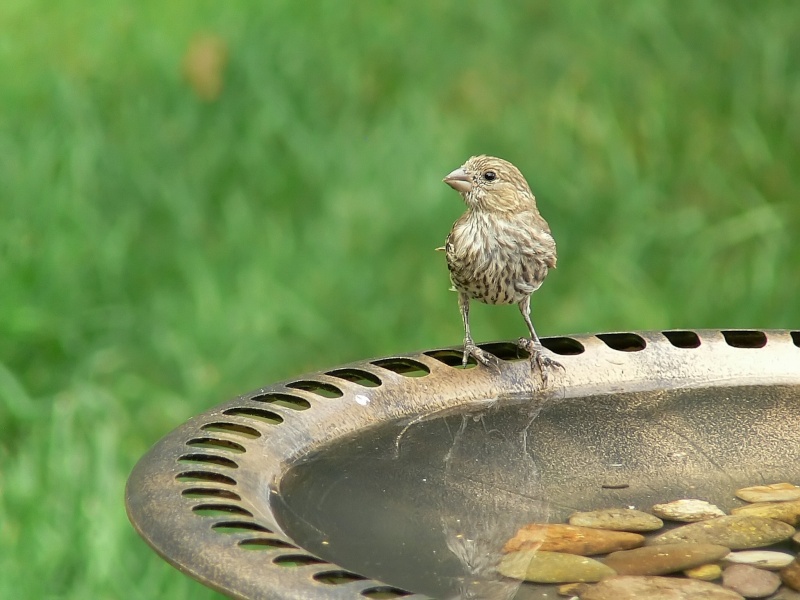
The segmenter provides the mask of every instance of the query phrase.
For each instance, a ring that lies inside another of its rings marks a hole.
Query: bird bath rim
[[[716,386],[800,385],[800,332],[783,330],[683,330],[679,331],[625,332],[543,338],[543,345],[559,357],[566,370],[554,373],[546,389],[512,341],[479,345],[500,358],[500,373],[474,364],[460,369],[461,348],[446,348],[357,362],[264,387],[196,415],[157,443],[135,466],[125,491],[128,514],[137,531],[155,551],[176,568],[215,589],[236,598],[331,598],[412,597],[411,593],[374,579],[367,579],[311,554],[290,537],[267,499],[281,496],[281,479],[292,466],[330,444],[381,423],[415,418],[442,411],[467,410],[486,399],[526,393],[541,401],[637,391],[700,388]]]

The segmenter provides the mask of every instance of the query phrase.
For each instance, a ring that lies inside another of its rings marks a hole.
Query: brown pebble
[[[733,515],[752,515],[775,519],[786,523],[790,525],[795,526],[800,523],[800,500],[776,502],[762,502],[751,504],[736,508],[731,511]]]
[[[735,495],[744,501],[753,503],[757,502],[774,501],[788,501],[800,499],[800,487],[787,482],[766,485],[747,487],[736,490]]]
[[[734,550],[764,547],[790,538],[795,532],[794,528],[784,522],[757,516],[734,515],[726,516],[681,526],[658,536],[648,541],[649,545],[689,542],[706,543],[723,545]]]
[[[780,571],[780,577],[784,584],[796,591],[800,591],[800,558],[796,558],[792,563]]]
[[[716,561],[728,555],[731,551],[726,547],[712,544],[687,543],[683,544],[669,544],[643,547],[609,554],[602,562],[612,568],[620,575],[664,575],[681,571]]]
[[[722,580],[723,586],[733,590],[747,598],[764,598],[774,593],[781,584],[780,578],[777,574],[748,565],[740,564],[735,564],[728,567],[723,571]]]
[[[575,512],[569,518],[569,525],[588,527],[607,530],[638,532],[654,531],[663,527],[663,521],[656,516],[638,510],[626,508],[614,508],[583,512]]]
[[[744,600],[740,594],[709,582],[671,577],[643,576],[614,576],[589,587],[579,595],[580,600],[733,600]]]
[[[603,530],[562,524],[537,524],[533,523],[524,526],[502,547],[505,553],[522,550],[537,549],[543,551],[562,552],[586,556],[633,548],[643,545],[645,539],[642,535],[634,533]]]

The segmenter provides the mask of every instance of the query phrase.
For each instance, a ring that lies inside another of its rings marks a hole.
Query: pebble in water
[[[728,555],[730,551],[727,547],[711,544],[684,543],[686,544],[670,544],[644,547],[631,550],[615,552],[608,555],[603,561],[606,565],[612,567],[619,575],[664,575],[681,571],[716,561]]]
[[[784,584],[796,591],[800,591],[800,558],[797,558],[789,565],[780,571],[780,576]]]
[[[745,551],[733,552],[725,557],[725,561],[732,563],[749,565],[763,569],[772,570],[778,570],[787,566],[795,559],[793,555],[783,552],[764,550],[747,550]]]
[[[763,502],[751,504],[732,509],[732,514],[741,515],[753,515],[776,519],[784,522],[790,525],[795,526],[800,523],[800,500],[793,501],[773,502]]]
[[[604,530],[561,524],[539,524],[533,523],[524,526],[503,546],[503,552],[536,549],[544,551],[561,552],[586,556],[605,553],[642,546],[645,540],[642,535],[634,533]]]
[[[613,508],[593,511],[573,513],[569,518],[569,525],[588,527],[599,529],[636,532],[645,532],[659,530],[663,525],[663,521],[655,516],[638,510],[625,508]]]
[[[604,580],[587,588],[579,594],[580,600],[729,600],[743,600],[743,596],[731,590],[726,589],[716,584],[697,580],[668,577],[646,576],[616,576]]]
[[[652,510],[655,515],[664,519],[681,522],[696,522],[726,515],[719,507],[718,507],[706,501],[695,499],[682,499],[663,504],[657,504],[652,507]]]
[[[560,596],[577,597],[581,592],[587,588],[587,583],[569,583],[558,586],[557,592]]]
[[[774,593],[779,587],[781,583],[780,577],[775,573],[744,564],[736,564],[728,567],[723,571],[722,580],[724,586],[737,592],[747,598],[764,598]]]
[[[722,574],[722,568],[717,564],[707,564],[685,570],[684,573],[687,577],[704,581],[713,581],[721,578]]]
[[[631,600],[641,598],[651,600],[730,600],[748,598],[765,598],[769,600],[800,600],[800,557],[765,547],[792,539],[800,545],[800,534],[791,526],[800,523],[800,487],[789,483],[744,487],[736,491],[737,498],[753,503],[732,510],[733,515],[727,516],[716,506],[703,500],[685,499],[652,506],[656,516],[630,508],[613,508],[572,513],[567,524],[527,524],[502,548],[506,554],[498,566],[498,572],[505,576],[540,583],[563,583],[558,589],[559,595],[586,600]],[[664,524],[658,517],[689,523],[648,539],[634,532],[658,531]],[[596,554],[608,554],[598,561],[585,557]],[[681,572],[686,578],[658,577]],[[722,578],[722,585],[709,583]]]
[[[800,500],[800,487],[792,484],[784,482],[767,485],[755,486],[743,488],[736,490],[735,495],[744,501],[753,503],[758,502],[783,501]]]
[[[723,545],[734,550],[756,548],[763,547],[789,539],[795,532],[793,527],[783,522],[772,519],[754,516],[740,516],[736,515],[722,517],[681,526],[660,535],[648,541],[650,545],[686,542],[708,543]]]
[[[538,583],[558,583],[595,582],[615,574],[611,568],[596,560],[583,556],[563,553],[534,550],[524,550],[505,555],[498,565],[497,570],[502,576]]]

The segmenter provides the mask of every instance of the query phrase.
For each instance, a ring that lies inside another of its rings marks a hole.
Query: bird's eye
[[[486,171],[483,175],[484,180],[488,181],[492,181],[496,179],[497,176],[495,172],[490,170],[491,171]]]

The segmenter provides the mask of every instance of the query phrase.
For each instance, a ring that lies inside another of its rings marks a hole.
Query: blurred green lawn
[[[0,540],[0,597],[29,599],[218,598],[168,566],[140,541],[124,517],[123,486],[132,466],[151,444],[191,415],[260,385],[360,358],[461,343],[461,323],[442,255],[433,252],[464,207],[440,179],[473,153],[491,153],[510,159],[526,174],[559,243],[559,266],[534,298],[533,318],[541,335],[612,330],[705,327],[800,327],[800,293],[800,3],[790,1],[486,2],[409,0],[402,3],[154,1],[4,0],[0,5]],[[181,61],[193,35],[215,33],[229,45],[224,91],[215,102],[200,101],[181,76]],[[474,309],[473,330],[478,340],[516,337],[525,331],[515,307]]]

